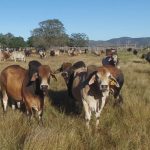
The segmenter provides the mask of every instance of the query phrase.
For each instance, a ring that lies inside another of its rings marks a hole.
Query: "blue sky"
[[[16,36],[21,36],[26,39],[31,36],[31,32],[34,28],[38,27],[38,23],[45,20],[49,19],[53,19],[55,18],[60,20],[64,25],[66,29],[67,34],[76,33],[86,33],[91,40],[106,40],[110,39],[124,36],[137,37],[150,37],[150,0],[52,0],[0,0],[0,33],[6,34],[6,33],[10,32]]]

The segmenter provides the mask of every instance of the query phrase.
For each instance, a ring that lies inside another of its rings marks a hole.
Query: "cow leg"
[[[41,121],[42,125],[43,125],[42,114],[43,116],[43,110],[39,110],[38,113],[39,125]]]
[[[21,106],[21,102],[17,102],[17,106],[20,110]]]
[[[12,110],[15,110],[16,106],[15,107],[15,102],[12,98],[11,100],[11,104]]]
[[[32,117],[33,116],[32,113],[33,115],[32,108],[28,110],[27,109],[28,119],[29,123],[31,123]]]
[[[85,115],[86,125],[89,130],[89,126],[90,128],[89,124],[91,119],[91,110],[90,110],[89,106],[85,100],[83,100],[83,106],[85,111]]]
[[[108,97],[104,96],[102,97],[102,101],[100,109],[99,108],[99,101],[97,106],[98,108],[98,110],[95,115],[96,115],[96,129],[98,127],[99,123],[99,119],[102,111],[106,101],[106,98]]]
[[[30,107],[26,105],[26,111],[28,118],[28,122],[30,123],[33,115],[31,114],[33,114],[32,107]]]
[[[76,101],[75,104],[77,114],[81,114],[82,110],[82,102]]]
[[[122,104],[123,103],[123,99],[120,93],[119,92],[115,93],[114,97],[115,99],[115,101],[114,106],[118,104]]]
[[[15,104],[12,104],[12,109],[15,110],[16,106],[15,108]]]
[[[8,97],[6,91],[4,91],[2,92],[3,98],[3,106],[4,112],[6,112],[8,101]]]

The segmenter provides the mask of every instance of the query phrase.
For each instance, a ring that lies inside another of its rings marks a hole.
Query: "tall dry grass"
[[[13,111],[9,106],[8,109],[7,114],[3,114],[3,110],[0,106],[0,150],[23,150],[81,150],[118,150],[150,150],[150,64],[146,63],[130,53],[121,52],[119,53],[120,59],[120,64],[125,76],[125,83],[121,91],[124,99],[124,104],[120,107],[113,107],[114,99],[110,97],[109,101],[102,112],[98,131],[94,130],[94,126],[89,132],[86,128],[83,114],[79,116],[69,112],[73,109],[73,107],[67,108],[67,114],[64,109],[69,99],[67,95],[66,86],[64,81],[60,75],[57,75],[58,81],[51,81],[51,86],[49,95],[46,99],[43,120],[44,118],[44,126],[39,126],[36,120],[33,119],[31,124],[28,124],[26,115],[18,110]],[[65,56],[55,57],[48,57],[44,60],[39,59],[38,57],[32,58],[28,58],[27,61],[34,59],[40,60],[43,64],[47,64],[51,66],[52,70],[54,70],[60,66],[64,61],[74,62],[80,60],[85,61],[87,65],[91,64],[100,65],[102,57],[99,57],[90,54],[74,57]],[[0,71],[7,66],[15,63],[7,60],[7,62],[0,62]],[[26,68],[28,63],[16,62]]]

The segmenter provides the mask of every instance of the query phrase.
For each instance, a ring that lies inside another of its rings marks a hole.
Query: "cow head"
[[[73,79],[72,80],[74,71],[80,68],[85,68],[86,67],[84,62],[83,61],[79,61],[77,62],[72,65],[72,64],[68,62],[64,62],[59,69],[56,70],[55,73],[60,73],[61,71],[61,74],[64,79],[67,85],[71,79],[72,81]]]
[[[72,64],[68,62],[64,62],[61,66],[61,67],[57,69],[54,73],[57,74],[57,73],[61,73],[61,75],[64,79],[66,83],[67,84],[69,80],[71,69],[72,71],[71,66],[72,68]]]
[[[117,87],[119,87],[119,85],[115,78],[113,77],[107,69],[103,67],[99,67],[99,69],[92,74],[89,81],[88,82],[89,86],[90,85],[95,83],[99,89],[100,91],[104,92],[108,92],[110,90],[109,86],[113,84],[114,85]]]
[[[38,85],[40,88],[40,90],[42,90],[44,94],[46,93],[49,87],[50,81],[50,79],[51,77],[55,79],[56,81],[57,79],[54,74],[51,70],[49,66],[47,65],[36,65],[31,63],[31,65],[29,65],[29,74],[30,80],[31,82],[38,81]]]
[[[72,64],[68,62],[64,62],[61,66],[60,68],[59,68],[54,72],[55,74],[60,73],[67,71],[71,68]]]
[[[39,79],[41,82],[40,81],[41,85],[40,83],[40,89],[44,91],[48,89],[50,81],[50,79],[51,77],[55,79],[57,82],[57,79],[54,74],[51,70],[49,66],[47,65],[43,65],[39,67],[38,70]]]

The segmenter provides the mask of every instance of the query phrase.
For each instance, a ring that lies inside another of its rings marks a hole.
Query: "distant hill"
[[[97,41],[91,40],[89,42],[89,46],[111,46],[124,45],[129,44],[127,45],[132,45],[136,44],[137,47],[141,47],[150,46],[150,37],[135,38],[127,37],[122,37],[118,38],[114,38],[106,41],[99,40]]]

